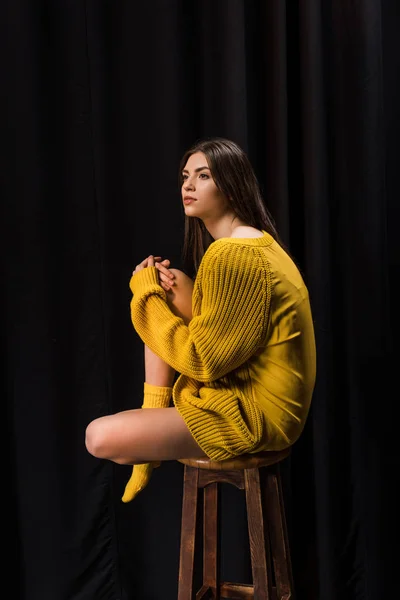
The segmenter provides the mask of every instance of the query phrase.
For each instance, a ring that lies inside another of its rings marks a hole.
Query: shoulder
[[[204,263],[210,265],[216,263],[228,261],[226,262],[238,261],[242,256],[243,260],[247,254],[252,255],[254,248],[241,242],[241,238],[221,238],[221,239],[214,241],[209,247],[204,255],[203,260]]]
[[[207,273],[210,277],[214,274],[220,274],[227,283],[230,279],[235,280],[239,279],[243,281],[255,280],[259,280],[268,268],[266,257],[260,248],[246,243],[237,238],[232,243],[232,238],[225,238],[216,241],[209,247],[203,258],[201,268],[203,281],[207,279]]]

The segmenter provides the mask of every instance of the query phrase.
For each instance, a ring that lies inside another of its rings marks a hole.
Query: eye
[[[204,173],[200,173],[199,178],[208,179],[209,179],[209,175],[207,173],[203,172]]]
[[[182,174],[182,181],[185,181],[187,178],[188,177],[187,174]]]

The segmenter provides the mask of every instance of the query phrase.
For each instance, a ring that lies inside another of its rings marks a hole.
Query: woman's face
[[[191,217],[197,217],[206,222],[211,220],[214,221],[226,215],[230,210],[227,197],[218,189],[212,177],[205,155],[201,151],[190,156],[182,172],[182,186],[181,190],[183,203],[186,216]]]

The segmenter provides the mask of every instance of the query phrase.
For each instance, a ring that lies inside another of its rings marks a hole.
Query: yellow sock
[[[151,477],[153,469],[160,466],[161,462],[150,462],[152,463],[138,464],[133,466],[132,474],[126,486],[122,498],[122,502],[127,503],[134,499],[140,491],[144,489],[148,483]],[[144,398],[142,408],[165,408],[169,406],[171,397],[172,388],[152,385],[144,382]]]

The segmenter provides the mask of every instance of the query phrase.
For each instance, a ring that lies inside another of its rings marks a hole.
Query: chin
[[[190,206],[184,206],[184,212],[186,216],[199,216],[197,215],[196,214],[196,210],[194,210],[194,207],[189,205]]]

